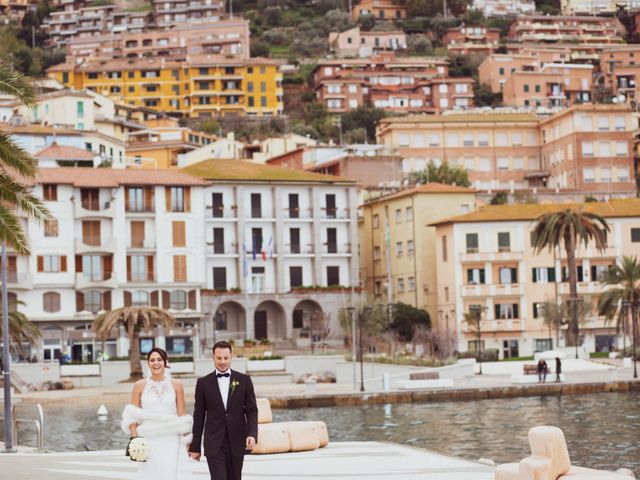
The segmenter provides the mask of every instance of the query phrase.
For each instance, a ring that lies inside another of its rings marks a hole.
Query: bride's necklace
[[[154,392],[160,400],[165,396],[164,395],[170,392],[171,386],[170,382],[165,378],[158,380],[154,379],[152,375],[149,379],[150,380],[149,384],[149,388],[150,392]]]

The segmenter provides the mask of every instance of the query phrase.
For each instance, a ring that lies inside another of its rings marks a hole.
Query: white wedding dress
[[[149,445],[149,459],[145,462],[138,463],[138,471],[137,480],[178,480],[179,462],[181,447],[178,434],[167,434],[165,435],[149,435],[145,437]],[[141,397],[141,409],[146,413],[177,415],[176,400],[176,393],[170,378],[168,374],[163,381],[157,381],[147,378],[144,390]]]

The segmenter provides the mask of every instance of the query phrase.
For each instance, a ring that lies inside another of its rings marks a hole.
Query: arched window
[[[101,310],[101,304],[102,296],[101,292],[97,291],[85,291],[84,294],[84,310],[94,313],[96,313]]]
[[[60,294],[56,292],[45,292],[43,295],[43,311],[50,313],[54,313],[60,311],[61,308],[60,303]]]
[[[148,292],[141,290],[137,291],[133,291],[132,294],[132,305],[135,306],[148,306],[149,304],[149,296]]]
[[[180,290],[176,290],[171,292],[170,297],[170,309],[175,310],[182,310],[186,309],[187,305],[187,295],[185,291]]]

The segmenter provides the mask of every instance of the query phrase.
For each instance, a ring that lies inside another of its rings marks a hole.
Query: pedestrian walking
[[[556,366],[555,364],[556,382],[561,382],[562,364],[562,363],[559,357],[556,357],[555,360]]]

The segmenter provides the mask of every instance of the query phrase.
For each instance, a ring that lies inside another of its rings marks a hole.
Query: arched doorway
[[[213,338],[214,342],[224,340],[240,339],[245,337],[246,325],[246,312],[243,306],[237,302],[233,301],[228,301],[219,305],[213,317]]]
[[[324,313],[320,304],[313,300],[307,299],[300,302],[294,307],[292,315],[292,325],[293,337],[296,342],[297,346],[302,347],[311,346],[311,341],[313,338],[316,343],[321,341],[322,333],[324,327]]]
[[[259,340],[261,339],[280,340],[286,338],[286,317],[284,309],[279,303],[269,300],[261,303],[256,307],[254,315],[254,325],[255,339]]]

